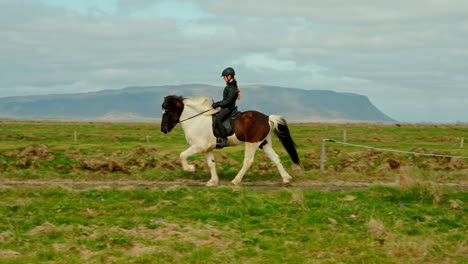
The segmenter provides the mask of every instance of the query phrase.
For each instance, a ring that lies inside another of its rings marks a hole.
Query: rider
[[[221,107],[220,112],[216,114],[215,127],[216,131],[218,131],[219,136],[217,139],[217,143],[216,148],[220,149],[228,145],[227,138],[227,134],[226,130],[222,124],[225,119],[228,118],[233,111],[236,110],[236,99],[240,101],[240,94],[235,77],[235,72],[233,68],[229,67],[222,71],[222,75],[221,75],[226,83],[223,93],[223,100],[212,104],[212,107],[215,108]]]

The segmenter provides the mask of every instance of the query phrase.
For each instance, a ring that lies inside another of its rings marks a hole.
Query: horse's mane
[[[184,99],[184,105],[188,106],[192,106],[194,108],[201,110],[206,110],[211,109],[212,104],[212,100],[210,98],[206,97],[189,97]]]

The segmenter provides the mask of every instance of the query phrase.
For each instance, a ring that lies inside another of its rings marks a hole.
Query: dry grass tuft
[[[431,199],[434,204],[436,204],[440,203],[445,193],[443,189],[441,186],[435,183],[426,181],[413,181],[411,185],[405,186],[409,192],[413,193],[416,197],[420,199],[427,200]]]
[[[353,195],[349,195],[345,196],[346,197],[340,199],[340,200],[345,201],[354,201],[357,197]]]
[[[0,250],[0,258],[10,258],[17,257],[21,256],[21,253],[11,250]]]
[[[387,232],[384,225],[382,221],[372,218],[371,218],[367,224],[368,231],[371,236],[377,238],[382,238],[386,236]]]
[[[59,252],[66,252],[78,249],[74,246],[73,246],[62,244],[52,244],[53,249]]]
[[[426,240],[422,241],[413,239],[406,236],[400,237],[395,236],[387,241],[385,248],[388,255],[393,256],[399,258],[404,258],[411,259],[417,263],[424,263],[429,253],[435,242],[432,240]]]
[[[399,173],[400,177],[399,184],[402,186],[409,186],[413,184],[419,180],[420,176],[420,175],[415,167],[408,165],[404,165],[399,168]]]
[[[33,236],[40,235],[41,235],[58,231],[58,228],[54,225],[48,222],[45,223],[32,229],[28,234]]]
[[[3,243],[5,242],[7,238],[11,236],[12,234],[12,233],[8,231],[6,232],[0,233],[0,242]]]
[[[33,160],[53,160],[56,158],[53,154],[49,149],[47,145],[42,144],[40,145],[33,145],[25,147],[21,147],[14,151],[7,152],[3,153],[3,156],[13,158],[25,158]]]
[[[131,255],[136,256],[143,254],[150,254],[152,253],[160,250],[158,247],[154,246],[147,246],[137,241],[133,243],[133,247],[126,252]]]
[[[301,207],[305,207],[305,200],[303,192],[300,190],[289,190],[289,192],[291,195],[291,199],[289,203],[289,204],[298,205]]]
[[[458,210],[463,210],[463,203],[464,205],[463,201],[456,199],[451,199],[450,201],[449,199],[451,209]]]

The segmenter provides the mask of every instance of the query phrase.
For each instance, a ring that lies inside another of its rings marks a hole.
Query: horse
[[[186,141],[191,146],[180,154],[179,158],[183,168],[185,171],[194,172],[196,168],[187,162],[187,158],[194,155],[204,153],[206,157],[211,176],[210,180],[206,184],[206,186],[218,186],[219,180],[216,170],[214,156],[212,151],[216,146],[216,138],[214,135],[212,127],[213,122],[212,115],[219,111],[212,108],[212,99],[205,97],[190,97],[186,98],[174,95],[165,96],[162,106],[163,112],[161,124],[161,131],[166,134],[170,132],[179,122],[185,134]],[[257,148],[261,148],[269,159],[275,164],[282,178],[283,184],[288,186],[292,178],[284,168],[281,163],[279,157],[272,147],[272,134],[275,133],[278,137],[294,163],[300,165],[300,163],[295,144],[290,134],[286,120],[282,117],[277,115],[266,115],[257,111],[247,111],[241,112],[239,118],[234,121],[234,134],[228,137],[228,146],[233,146],[245,142],[245,153],[242,168],[231,182],[235,185],[239,185],[244,175],[253,163],[255,153]]]

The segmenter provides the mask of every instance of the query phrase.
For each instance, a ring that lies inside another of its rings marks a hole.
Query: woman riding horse
[[[207,160],[207,165],[210,169],[211,177],[206,186],[216,186],[219,182],[219,178],[216,171],[215,158],[212,151],[216,146],[216,138],[212,129],[213,122],[212,113],[216,111],[212,107],[212,100],[207,97],[194,97],[184,98],[181,96],[170,95],[165,97],[162,106],[163,112],[161,124],[161,131],[166,134],[170,132],[177,124],[180,124],[190,147],[183,151],[179,156],[181,164],[184,170],[193,172],[196,170],[196,166],[188,162],[187,158],[197,154],[204,153]],[[276,165],[283,180],[283,184],[288,185],[292,178],[282,165],[279,157],[272,147],[273,140],[271,135],[276,134],[288,153],[294,163],[300,164],[299,157],[294,142],[292,138],[286,121],[283,117],[276,115],[268,115],[253,110],[240,113],[238,118],[233,121],[234,134],[229,137],[229,145],[237,145],[245,142],[245,151],[243,164],[241,169],[231,182],[236,185],[240,184],[244,175],[253,163],[256,150],[260,148],[272,162]]]
[[[236,100],[240,100],[240,94],[235,77],[235,72],[233,68],[229,67],[222,71],[222,75],[221,75],[226,83],[223,93],[223,100],[212,104],[212,107],[215,108],[221,107],[220,112],[216,116],[215,124],[215,128],[219,135],[217,141],[216,148],[220,149],[228,145],[227,136],[227,131],[223,125],[223,121],[230,116],[231,113],[237,109],[236,104]]]

